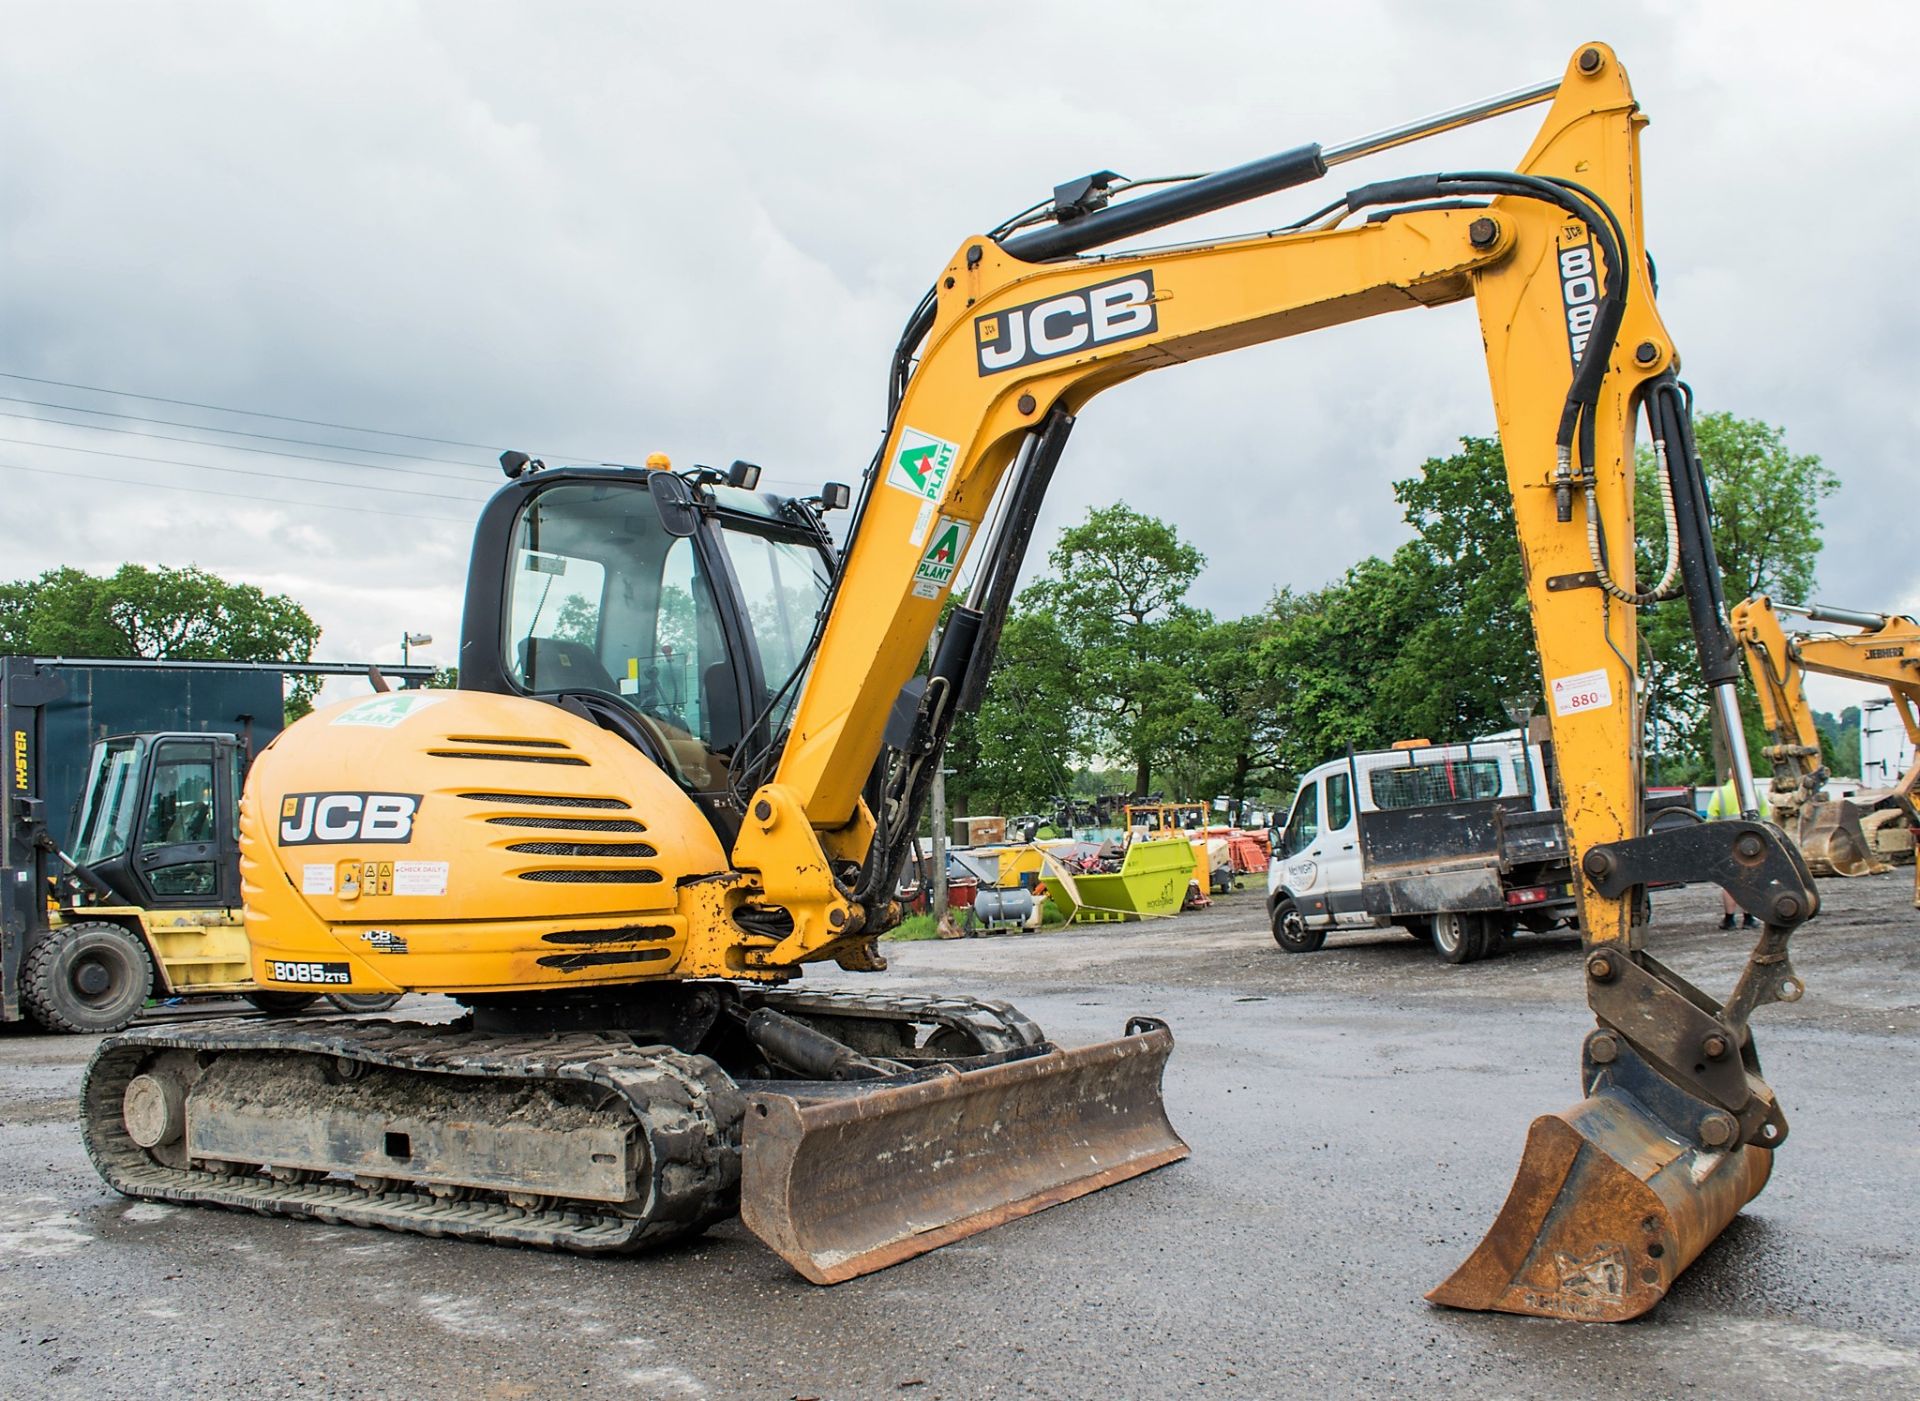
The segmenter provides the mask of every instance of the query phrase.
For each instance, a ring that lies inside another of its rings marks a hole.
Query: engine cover
[[[686,792],[628,742],[552,705],[520,697],[464,691],[405,691],[352,700],[318,711],[285,730],[253,763],[241,807],[240,866],[253,973],[263,987],[278,989],[465,992],[531,990],[679,976],[742,975],[739,930],[728,917],[740,884],[710,823]]]

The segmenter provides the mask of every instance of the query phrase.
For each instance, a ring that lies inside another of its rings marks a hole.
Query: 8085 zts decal
[[[347,984],[351,982],[351,966],[344,962],[304,962],[268,960],[268,981],[301,984]]]
[[[410,843],[413,820],[422,798],[419,794],[330,792],[286,794],[281,801],[278,837],[281,847],[325,843]]]
[[[1114,341],[1147,334],[1157,329],[1153,274],[1149,268],[1121,278],[975,318],[979,375],[984,376]]]

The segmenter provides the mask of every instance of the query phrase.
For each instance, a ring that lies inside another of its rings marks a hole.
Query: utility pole
[[[934,918],[936,929],[944,928],[948,914],[948,888],[946,876],[946,829],[947,815],[944,773],[944,752],[934,757],[935,770],[932,780],[930,800],[931,842],[929,909]],[[934,659],[938,637],[937,633],[928,643],[928,659],[930,667]]]

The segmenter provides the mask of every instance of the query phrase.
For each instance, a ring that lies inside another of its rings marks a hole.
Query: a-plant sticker
[[[436,692],[405,691],[385,693],[363,701],[335,717],[330,723],[336,726],[358,726],[382,728],[393,728],[417,712],[444,699],[449,693],[444,691]]]
[[[957,445],[904,426],[887,474],[889,484],[930,502],[938,502],[958,454]]]
[[[967,522],[942,516],[938,521],[916,568],[912,592],[917,598],[934,599],[952,583],[964,554],[972,526]]]

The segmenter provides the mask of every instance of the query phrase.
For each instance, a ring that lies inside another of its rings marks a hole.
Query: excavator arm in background
[[[1743,648],[1771,743],[1765,751],[1774,768],[1772,798],[1776,821],[1797,840],[1814,874],[1865,875],[1884,869],[1861,822],[1876,809],[1895,804],[1910,825],[1920,829],[1920,809],[1914,796],[1920,765],[1909,771],[1891,793],[1859,798],[1832,798],[1824,791],[1830,775],[1823,762],[1819,734],[1804,694],[1804,675],[1814,673],[1884,685],[1911,742],[1920,747],[1920,625],[1907,616],[1775,603],[1759,594],[1734,606],[1731,625]],[[1783,614],[1859,629],[1849,633],[1786,633],[1779,617]],[[1916,868],[1916,903],[1920,905],[1920,867]]]

